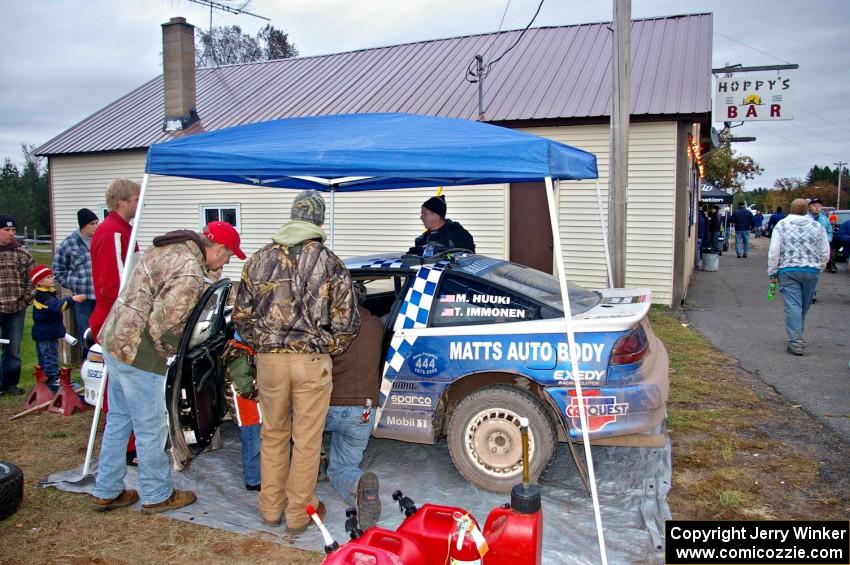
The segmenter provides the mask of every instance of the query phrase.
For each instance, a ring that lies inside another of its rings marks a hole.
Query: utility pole
[[[630,62],[631,0],[613,0],[612,108],[610,130],[608,237],[611,258],[612,280],[608,283],[615,288],[625,287],[627,206],[626,191],[628,180],[628,159],[630,104],[629,68]]]
[[[836,209],[840,209],[841,184],[841,180],[842,176],[843,168],[848,163],[840,161],[833,164],[838,166],[838,187],[837,194]]]

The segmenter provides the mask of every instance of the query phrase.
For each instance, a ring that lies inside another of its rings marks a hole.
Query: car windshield
[[[509,289],[516,291],[563,312],[563,306],[558,278],[534,269],[511,263],[505,262],[493,268],[478,274],[480,278]],[[572,283],[568,283],[570,306],[572,315],[582,314],[597,305],[602,300],[599,294]]]

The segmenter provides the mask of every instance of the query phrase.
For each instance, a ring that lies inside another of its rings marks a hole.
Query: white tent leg
[[[332,184],[329,189],[330,191],[330,197],[331,201],[330,206],[330,221],[329,242],[329,246],[332,251],[334,247],[334,235],[335,213],[335,188]]]
[[[554,186],[551,178],[546,176],[545,181],[548,206],[553,237],[554,250],[564,309],[565,331],[568,343],[568,351],[575,351],[575,338],[572,320],[568,289],[563,262],[557,212],[554,195]],[[602,525],[601,516],[588,431],[588,422],[580,378],[573,378],[575,386],[587,466],[601,561],[602,565],[607,565],[607,556]],[[570,372],[574,377],[579,374],[578,362],[575,355],[570,354],[571,367]]]
[[[149,176],[146,172],[143,177],[136,213],[127,250],[127,259],[123,264],[120,280],[119,293],[124,286],[134,262],[134,252],[138,228],[140,224],[144,204],[144,200],[149,182]],[[83,478],[89,474],[93,455],[94,445],[108,379],[108,369],[104,363],[104,368],[99,386],[99,393],[93,417],[82,473]],[[118,254],[118,265],[121,266],[121,258]]]
[[[608,231],[602,210],[601,192],[600,190],[599,179],[597,178],[595,182],[595,187],[597,202],[597,207],[599,215],[601,232],[604,249],[607,272],[607,276],[608,288],[613,288],[613,281],[611,261],[608,240]]]

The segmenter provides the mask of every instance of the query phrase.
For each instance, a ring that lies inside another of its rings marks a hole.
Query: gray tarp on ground
[[[666,500],[671,474],[669,440],[665,449],[594,447],[593,453],[609,563],[659,563],[663,561],[662,548],[663,521],[671,516]],[[365,455],[363,467],[375,472],[380,480],[380,496],[383,508],[381,526],[395,530],[403,518],[390,495],[398,488],[420,505],[427,502],[459,506],[471,512],[482,526],[492,508],[509,501],[509,496],[481,491],[464,480],[453,467],[445,441],[435,446],[411,444],[390,440],[372,439]],[[173,518],[239,533],[320,552],[324,544],[317,530],[312,527],[291,542],[284,533],[285,527],[270,528],[263,525],[256,510],[256,493],[245,490],[243,485],[238,430],[229,421],[222,426],[223,449],[202,454],[183,473],[174,473],[176,488],[195,490],[199,502],[167,514]],[[566,445],[561,444],[553,467],[542,484],[544,521],[544,563],[599,563],[599,557],[592,502],[584,490]],[[327,481],[317,486],[318,496],[327,506],[326,524],[332,535],[341,543],[348,539],[344,531],[345,505]],[[91,492],[94,480],[75,483],[81,472],[82,467],[50,475],[42,484],[71,492]],[[129,489],[138,487],[137,469],[130,467],[125,481]]]

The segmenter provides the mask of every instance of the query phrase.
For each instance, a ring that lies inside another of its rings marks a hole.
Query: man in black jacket
[[[747,258],[749,250],[749,237],[750,231],[755,225],[753,214],[746,208],[744,202],[739,202],[736,210],[732,215],[731,221],[735,228],[736,236],[736,254],[738,258]]]
[[[424,233],[417,237],[410,252],[427,257],[449,249],[464,249],[474,252],[476,247],[472,236],[461,224],[445,218],[447,208],[444,195],[432,196],[422,204],[420,218],[426,229]]]

